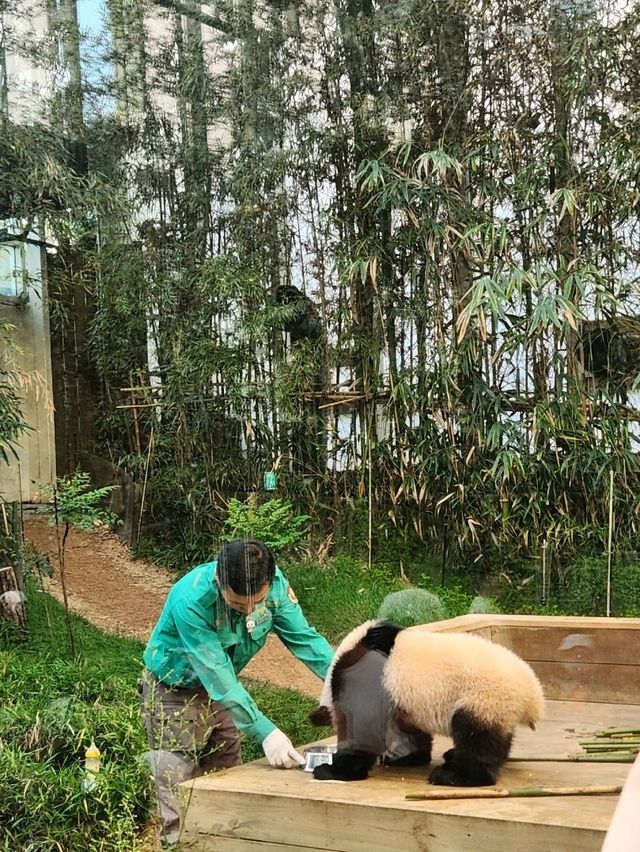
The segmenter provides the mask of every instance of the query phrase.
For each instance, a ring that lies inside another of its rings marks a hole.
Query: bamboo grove
[[[48,107],[47,131],[3,118],[4,204],[23,217],[43,220],[60,247],[52,275],[56,322],[69,323],[79,286],[87,302],[88,357],[101,391],[93,427],[94,452],[145,485],[146,519],[189,551],[214,531],[224,499],[260,490],[264,471],[277,470],[280,492],[337,539],[368,515],[373,546],[394,535],[437,548],[446,531],[465,558],[537,553],[543,540],[564,553],[583,547],[603,551],[612,504],[618,541],[632,542],[638,531],[639,462],[637,453],[638,285],[640,162],[639,6],[631,2],[497,0],[223,0],[214,4],[108,0],[105,30],[92,46],[92,70],[78,58],[89,37],[79,31],[70,0],[58,0],[48,33],[21,48],[40,64],[62,43],[70,70]],[[69,164],[69,140],[87,152],[85,170]]]

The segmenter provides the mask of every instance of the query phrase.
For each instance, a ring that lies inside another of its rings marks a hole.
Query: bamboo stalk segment
[[[622,789],[622,785],[594,785],[590,786],[540,787],[516,788],[507,789],[503,788],[439,788],[429,789],[423,792],[410,792],[405,794],[405,798],[411,800],[450,800],[488,798],[503,798],[512,797],[517,798],[555,796],[615,795],[619,795]]]
[[[601,762],[624,763],[632,763],[636,756],[630,752],[622,751],[615,752],[579,754],[556,756],[536,756],[510,757],[508,762]]]
[[[613,737],[628,736],[628,735],[640,737],[640,728],[612,728],[610,729],[602,730],[594,733],[594,737]]]
[[[622,728],[597,731],[592,736],[596,739],[581,740],[580,744],[585,752],[577,758],[582,760],[597,759],[614,762],[611,758],[615,758],[615,762],[632,762],[640,751],[640,729]]]

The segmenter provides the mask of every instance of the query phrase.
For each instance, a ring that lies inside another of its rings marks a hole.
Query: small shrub
[[[345,557],[338,557],[328,567],[309,562],[285,565],[284,570],[296,593],[307,618],[331,642],[338,642],[356,625],[376,617],[380,606],[386,595],[402,587],[398,578],[380,578],[385,573],[383,569],[369,573],[365,563]]]
[[[70,476],[58,477],[55,488],[48,485],[43,485],[43,491],[49,495],[51,502],[41,507],[38,511],[50,515],[49,526],[58,523],[74,527],[81,530],[90,530],[97,521],[111,525],[120,523],[120,519],[112,512],[101,508],[100,504],[109,494],[115,486],[108,486],[91,490],[90,474],[78,469]]]
[[[491,614],[500,612],[500,609],[497,604],[492,598],[481,596],[476,596],[472,601],[468,610],[469,614]]]
[[[298,543],[304,534],[303,528],[309,519],[309,515],[296,515],[290,502],[275,498],[259,505],[255,497],[250,497],[245,503],[233,498],[229,501],[227,518],[224,522],[221,540],[227,541],[245,537],[253,537],[261,540],[276,554]]]
[[[378,617],[387,620],[405,627],[447,619],[447,612],[440,598],[435,594],[419,588],[411,588],[393,592],[386,596],[378,611]]]
[[[444,587],[436,587],[434,590],[440,597],[450,617],[456,617],[462,615],[468,614],[474,596],[466,592],[457,585]]]

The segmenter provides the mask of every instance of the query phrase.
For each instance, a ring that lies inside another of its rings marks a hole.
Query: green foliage
[[[29,585],[27,591],[28,638],[17,646],[0,642],[0,784],[4,792],[0,806],[0,833],[10,849],[17,849],[119,852],[135,849],[142,826],[146,823],[152,807],[150,784],[138,756],[145,750],[145,737],[137,707],[136,681],[140,668],[141,646],[133,641],[108,637],[74,616],[78,655],[73,659],[64,640],[64,613],[56,601]],[[84,752],[93,738],[103,755],[97,787],[89,793],[82,789]]]
[[[4,118],[0,146],[0,205],[5,219],[44,224],[59,249],[51,316],[66,319],[65,291],[78,287],[91,305],[90,365],[97,368],[103,391],[99,441],[104,455],[140,469],[150,447],[146,516],[172,547],[171,560],[199,561],[219,526],[216,507],[231,496],[256,490],[258,473],[282,455],[292,475],[281,477],[283,494],[350,553],[373,547],[373,561],[409,560],[418,550],[439,552],[446,534],[461,566],[507,551],[534,557],[544,539],[571,558],[582,546],[605,547],[609,473],[613,471],[616,531],[626,542],[636,539],[640,462],[626,404],[637,373],[637,113],[637,6],[627,3],[612,17],[599,4],[554,4],[506,0],[503,8],[460,0],[443,20],[441,3],[360,3],[266,4],[258,22],[247,3],[202,15],[208,50],[185,14],[170,27],[149,27],[154,5],[111,0],[103,50],[90,46],[71,20],[47,35],[61,49],[50,51],[29,35],[21,49],[51,73],[59,55],[69,64],[54,102],[43,107],[56,122],[21,125]],[[277,305],[274,294],[294,273],[317,312],[318,338],[286,339],[281,330],[299,315],[299,304]],[[15,399],[0,384],[0,457],[22,428]],[[100,60],[81,88],[73,73],[76,37],[87,62],[108,55],[123,73]],[[144,400],[135,425],[120,390],[131,374]],[[589,325],[601,324],[602,363],[593,370]],[[157,92],[171,93],[178,121],[168,120]],[[205,57],[225,55],[224,74]],[[444,80],[436,98],[423,80]]]
[[[50,515],[49,526],[58,523],[72,526],[82,530],[90,530],[96,522],[112,525],[120,523],[120,519],[114,513],[104,509],[99,505],[109,494],[115,486],[108,486],[96,489],[91,489],[90,475],[78,468],[72,475],[58,478],[55,487],[43,484],[43,491],[56,501],[40,507],[38,511]]]
[[[378,617],[400,625],[404,627],[444,620],[448,617],[447,612],[440,598],[435,594],[419,588],[410,588],[391,593],[385,597],[378,611]]]
[[[141,669],[142,646],[138,642],[105,634],[73,615],[77,654],[72,657],[65,639],[65,617],[61,605],[29,584],[27,600],[30,635],[19,647],[0,640],[0,814],[0,849],[75,852],[132,852],[144,849],[143,831],[155,808],[144,757],[147,747],[138,705],[137,682]],[[311,726],[306,717],[316,703],[312,698],[250,680],[245,683],[263,711],[298,745],[330,734]],[[82,788],[84,752],[93,738],[103,754],[96,789],[86,793]],[[243,741],[243,760],[264,756],[259,745],[248,739]]]
[[[281,566],[292,585],[308,619],[331,642],[337,643],[357,624],[376,617],[381,603],[389,592],[403,588],[404,584],[392,575],[388,566],[373,566],[372,572],[368,571],[366,563],[343,556],[335,560],[327,567],[307,562]]]
[[[227,518],[224,523],[221,539],[227,541],[244,537],[252,537],[262,540],[273,552],[278,553],[298,543],[304,535],[303,527],[310,518],[306,515],[296,515],[290,502],[278,498],[274,498],[263,503],[258,503],[257,497],[250,497],[244,503],[233,497],[229,502]]]
[[[462,615],[468,614],[473,600],[473,595],[463,590],[460,585],[455,585],[444,587],[433,587],[433,590],[442,601],[450,617],[456,617]]]
[[[480,596],[476,596],[470,604],[468,612],[471,614],[491,614],[500,612],[500,609],[495,601],[491,598]]]
[[[28,547],[24,547],[21,553],[21,566],[24,579],[40,579],[43,577],[49,577],[53,575],[53,567],[47,556]]]
[[[577,615],[606,615],[607,589],[607,557],[592,557],[581,557],[566,572],[552,598],[552,602],[557,604],[566,612]],[[640,561],[633,561],[626,564],[612,564],[611,601],[611,615],[623,617],[640,617]]]

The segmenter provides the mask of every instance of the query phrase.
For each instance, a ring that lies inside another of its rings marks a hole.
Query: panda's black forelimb
[[[346,781],[365,780],[374,764],[377,756],[369,752],[355,749],[343,749],[333,755],[333,762],[329,764],[322,764],[314,768],[313,775],[315,780],[339,780]]]
[[[427,766],[431,761],[431,755],[429,750],[429,752],[418,750],[398,758],[393,759],[393,758],[384,757],[382,760],[383,765],[390,767],[404,767]]]
[[[453,715],[451,728],[454,746],[444,754],[444,764],[436,767],[429,773],[429,781],[433,784],[453,786],[487,786],[495,783],[501,768],[508,757],[512,739],[512,732],[506,732],[498,726],[489,724],[479,719],[472,713],[464,709],[459,709]]]
[[[369,650],[376,650],[388,656],[395,642],[397,636],[404,628],[389,622],[383,622],[375,625],[369,629],[362,640],[362,644]]]

